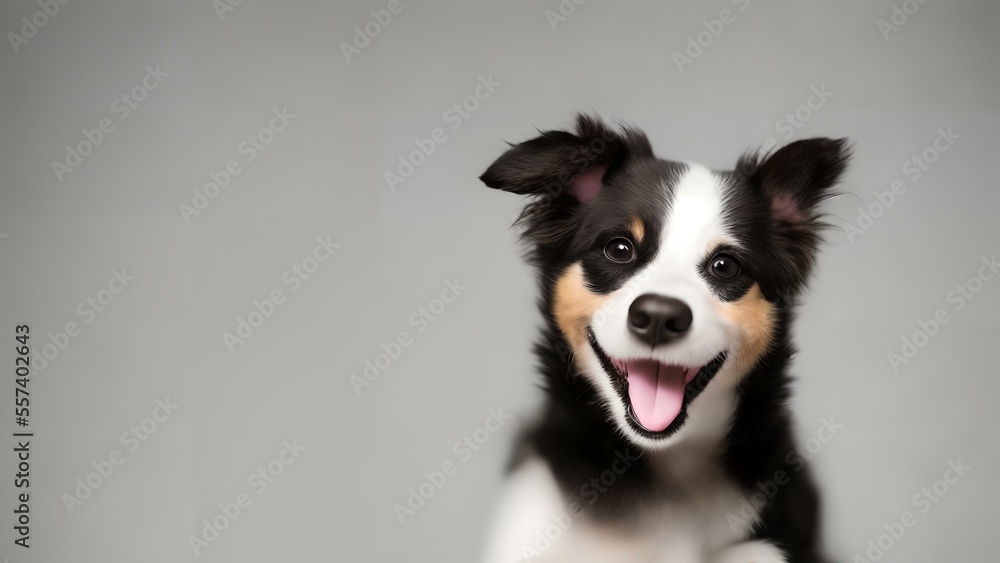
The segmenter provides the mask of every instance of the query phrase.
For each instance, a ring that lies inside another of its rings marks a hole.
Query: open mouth
[[[593,332],[588,330],[589,342],[616,389],[628,412],[628,422],[639,434],[655,439],[662,439],[670,436],[682,426],[687,416],[687,407],[704,389],[725,362],[726,352],[722,352],[708,363],[700,366],[686,366],[665,364],[653,359],[640,359],[620,360],[609,357],[599,345]]]

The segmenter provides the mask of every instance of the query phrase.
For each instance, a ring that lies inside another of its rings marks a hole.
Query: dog
[[[544,325],[535,347],[546,394],[541,416],[520,435],[484,558],[489,563],[520,561],[722,563],[820,563],[818,492],[806,469],[788,466],[794,438],[788,406],[790,377],[786,372],[794,352],[789,333],[797,301],[813,270],[824,224],[819,204],[831,196],[851,157],[847,139],[815,138],[797,141],[769,153],[747,152],[727,171],[657,158],[646,135],[634,127],[580,114],[572,131],[554,130],[511,147],[480,176],[487,187],[531,197],[518,219],[528,262],[537,268]]]

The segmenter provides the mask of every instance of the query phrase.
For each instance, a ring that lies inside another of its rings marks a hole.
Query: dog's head
[[[635,444],[653,449],[675,443],[700,404],[694,400],[707,392],[735,387],[772,346],[780,308],[792,302],[807,280],[814,261],[821,225],[816,209],[844,172],[849,153],[846,141],[817,138],[792,143],[770,155],[747,154],[740,158],[733,171],[713,171],[704,167],[658,159],[644,133],[628,127],[611,128],[595,118],[579,116],[575,132],[552,131],[508,149],[480,178],[490,187],[534,197],[520,217],[532,262],[542,271],[544,314],[572,349],[576,369],[593,385],[613,422]]]

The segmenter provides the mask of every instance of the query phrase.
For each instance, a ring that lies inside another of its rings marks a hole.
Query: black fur
[[[671,192],[657,187],[672,184],[686,169],[684,164],[657,159],[646,136],[634,128],[612,129],[595,118],[578,116],[575,132],[550,131],[508,150],[480,177],[488,186],[533,197],[520,218],[528,248],[528,260],[538,268],[541,295],[539,303],[545,322],[535,349],[546,395],[542,418],[524,432],[514,464],[530,453],[545,458],[568,499],[573,499],[596,520],[625,526],[638,507],[654,505],[672,492],[652,486],[653,472],[643,453],[609,421],[597,391],[576,370],[571,349],[556,324],[552,309],[554,282],[570,263],[582,262],[591,291],[605,294],[622,286],[632,274],[655,257],[655,242],[664,226],[656,210],[670,205]],[[725,172],[727,223],[737,232],[745,250],[726,248],[707,253],[706,264],[719,250],[735,256],[745,269],[737,280],[713,281],[711,287],[723,301],[738,299],[756,282],[776,308],[778,318],[771,348],[741,383],[734,420],[719,461],[732,479],[750,493],[782,472],[790,478],[767,502],[756,537],[776,543],[794,563],[821,562],[818,547],[819,497],[806,469],[790,456],[794,446],[790,415],[786,406],[789,394],[788,364],[793,351],[789,336],[795,302],[812,271],[822,226],[817,209],[844,170],[850,153],[844,140],[813,139],[793,143],[764,158],[756,154],[743,155],[733,171]],[[629,233],[623,217],[640,216],[648,230],[643,243],[637,243],[637,259],[628,265],[606,261],[601,248],[607,239]],[[580,203],[568,189],[576,176],[595,166],[607,166],[600,195],[591,203]],[[638,458],[602,492],[593,480],[622,458]],[[594,139],[603,139],[604,147],[595,150]]]

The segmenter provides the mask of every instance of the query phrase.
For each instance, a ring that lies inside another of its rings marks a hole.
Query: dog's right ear
[[[524,227],[523,236],[535,243],[535,257],[564,255],[566,244],[579,222],[578,212],[597,197],[605,187],[605,181],[632,153],[641,152],[652,156],[652,149],[647,138],[640,132],[631,128],[611,129],[599,119],[583,115],[577,115],[575,132],[559,131],[546,131],[536,138],[513,146],[492,164],[480,178],[489,187],[523,195],[533,196],[534,200],[526,206],[517,222]]]
[[[540,196],[553,201],[560,200],[564,203],[588,203],[597,197],[601,190],[603,177],[613,165],[620,161],[625,154],[627,145],[621,134],[611,129],[598,119],[579,114],[575,132],[559,131],[546,131],[536,138],[513,146],[492,164],[480,178],[489,187],[523,195]]]

